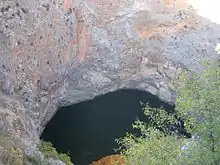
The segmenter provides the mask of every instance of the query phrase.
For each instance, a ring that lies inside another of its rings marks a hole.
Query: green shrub
[[[65,154],[61,153],[59,155],[59,159],[63,161],[66,165],[71,165],[71,160],[69,156]]]
[[[147,104],[144,110],[145,115],[151,116],[152,118],[151,124],[147,124],[141,121],[137,121],[133,124],[133,128],[141,130],[141,136],[137,137],[129,133],[125,137],[117,139],[116,142],[122,146],[119,149],[124,156],[131,162],[136,165],[155,165],[159,164],[163,161],[163,165],[167,165],[172,162],[180,163],[176,156],[181,154],[180,146],[184,144],[184,138],[181,138],[174,134],[172,136],[167,134],[167,130],[161,129],[165,122],[166,123],[175,124],[177,120],[173,116],[171,117],[166,111],[159,108],[150,108]],[[152,113],[156,111],[158,113]]]
[[[119,149],[122,155],[126,156],[130,162],[136,165],[178,165],[182,164],[187,165],[220,165],[220,84],[220,71],[218,63],[212,63],[209,65],[205,65],[205,68],[200,75],[194,74],[191,79],[189,73],[183,73],[179,78],[176,84],[174,84],[178,93],[178,97],[176,103],[176,113],[184,119],[185,119],[185,127],[191,135],[199,135],[199,140],[193,141],[177,135],[168,133],[165,126],[177,122],[175,118],[164,110],[160,109],[150,108],[147,104],[143,112],[151,118],[151,124],[147,124],[138,120],[133,124],[133,128],[139,129],[141,132],[141,136],[137,137],[129,133],[126,136],[116,140],[121,146]]]
[[[49,158],[49,157],[63,161],[66,165],[70,165],[72,164],[71,161],[70,157],[66,154],[62,153],[58,153],[54,147],[53,148],[52,143],[43,141],[42,140],[38,146],[38,148],[43,154],[44,152],[44,156],[47,158]]]

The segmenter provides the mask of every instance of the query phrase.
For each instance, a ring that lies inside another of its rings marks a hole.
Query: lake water
[[[93,161],[100,159],[105,156],[110,155],[115,153],[114,148],[118,148],[118,146],[114,139],[124,136],[126,132],[132,132],[132,123],[137,119],[145,121],[147,120],[143,113],[140,101],[145,103],[148,102],[151,107],[158,107],[162,106],[166,109],[173,109],[174,107],[161,101],[155,96],[145,91],[133,90],[119,90],[95,98],[92,100],[83,102],[59,109],[46,127],[41,138],[46,141],[50,141],[58,151],[67,153],[69,152],[73,163],[76,165],[89,165]]]

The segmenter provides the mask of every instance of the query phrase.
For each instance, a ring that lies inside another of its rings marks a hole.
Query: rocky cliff
[[[56,0],[0,0],[0,7],[0,122],[0,131],[7,132],[21,140],[23,144],[29,145],[37,142],[40,134],[44,127],[59,107],[91,99],[98,95],[124,88],[140,89],[149,91],[164,100],[171,103],[175,103],[175,92],[169,89],[169,82],[183,69],[195,70],[200,68],[200,59],[211,59],[217,57],[214,48],[219,39],[220,29],[216,22],[198,14],[192,1],[178,0],[107,0],[74,0],[70,1]]]

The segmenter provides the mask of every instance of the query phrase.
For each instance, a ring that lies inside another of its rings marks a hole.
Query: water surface
[[[172,106],[159,100],[156,96],[144,91],[134,90],[119,90],[95,98],[92,100],[73,105],[59,109],[55,115],[48,124],[42,136],[44,140],[52,142],[59,152],[69,152],[72,160],[75,165],[87,165],[93,161],[100,159],[105,156],[110,155],[115,153],[114,148],[118,148],[118,146],[114,139],[124,136],[127,131],[131,132],[132,128],[131,127],[133,122],[138,118],[146,121],[146,117],[143,115],[143,111],[140,104],[140,100],[145,103],[148,102],[151,107],[158,107],[162,106],[166,109],[173,109]]]

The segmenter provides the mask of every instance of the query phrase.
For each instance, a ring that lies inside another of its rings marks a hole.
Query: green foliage
[[[144,115],[150,116],[151,120],[150,125],[140,121],[134,121],[133,128],[141,130],[141,136],[137,137],[129,133],[124,137],[116,140],[121,146],[119,149],[124,156],[126,156],[129,161],[136,165],[144,165],[146,164],[151,165],[155,165],[163,163],[164,164],[168,164],[172,162],[180,163],[177,158],[181,153],[180,147],[184,144],[184,138],[180,138],[174,134],[172,136],[167,134],[169,130],[160,128],[165,128],[166,124],[176,124],[177,120],[174,116],[170,114],[161,108],[150,108],[147,104],[144,109]]]
[[[71,161],[70,157],[66,154],[60,153],[58,153],[54,147],[53,148],[52,143],[43,141],[41,141],[41,142],[38,146],[39,150],[43,153],[44,153],[45,157],[47,158],[52,157],[50,158],[58,159],[62,161],[67,165],[71,165],[72,164]]]
[[[33,156],[27,155],[29,156],[25,156],[23,160],[24,164],[25,165],[46,165],[46,160],[45,162],[40,159],[37,155],[31,155]]]
[[[63,161],[66,165],[71,165],[71,160],[69,156],[65,154],[61,153],[59,155],[59,159]]]
[[[182,73],[178,80],[174,85],[174,86],[178,93],[178,97],[176,103],[176,112],[184,121],[185,127],[190,134],[199,136],[199,140],[194,140],[194,141],[178,136],[174,133],[170,134],[166,126],[169,125],[176,124],[177,120],[174,115],[165,111],[161,108],[150,108],[147,104],[144,109],[144,113],[150,118],[150,125],[140,121],[136,121],[132,127],[141,130],[141,137],[136,137],[129,133],[124,137],[116,140],[121,146],[119,149],[123,155],[127,157],[130,162],[136,165],[178,165],[182,164],[187,165],[215,165],[220,164],[220,85],[220,70],[217,62],[211,64],[205,64],[204,69],[200,75],[196,74]],[[183,147],[188,146],[188,149],[183,149]]]
[[[215,162],[220,162],[220,119],[220,71],[218,62],[215,63],[207,64],[204,65],[205,67],[201,75],[193,75],[193,80],[190,81],[186,74],[181,76],[178,86],[179,96],[177,100],[176,105],[179,111],[183,112],[185,116],[187,116],[193,126],[190,131],[195,134],[199,135],[201,140],[200,142],[199,149],[195,150],[191,157],[191,162],[189,163],[194,163],[198,162],[201,164],[215,164]]]
[[[56,150],[52,145],[50,142],[41,141],[41,142],[38,146],[39,150],[43,153],[44,153],[45,158],[46,157],[50,157],[57,158],[58,156],[58,154]]]
[[[178,121],[174,114],[175,113],[169,113],[162,108],[152,108],[146,104],[145,104],[143,109],[146,116],[148,116],[149,121],[148,126],[156,129],[160,129],[162,131],[166,133],[170,132],[169,131],[167,126],[169,125],[173,125],[178,124]],[[140,122],[135,122],[134,128],[140,128],[139,124],[138,123]],[[146,127],[145,125],[145,127],[144,130]],[[142,104],[143,106],[143,103]]]

